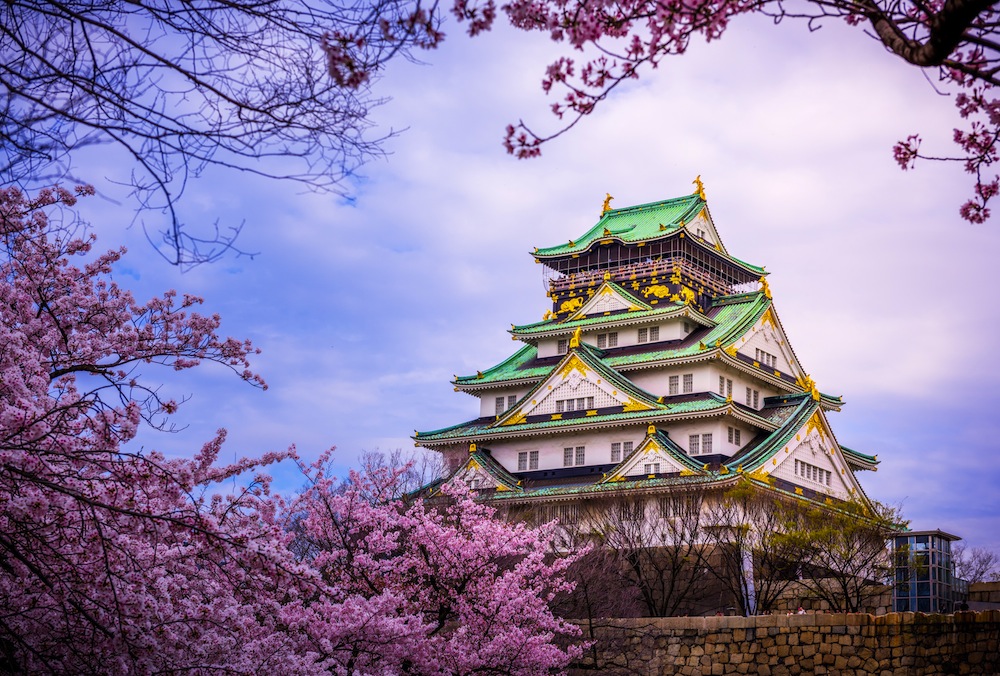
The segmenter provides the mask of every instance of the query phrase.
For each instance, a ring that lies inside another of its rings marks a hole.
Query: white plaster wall
[[[776,330],[769,324],[760,320],[755,326],[753,331],[745,337],[745,341],[738,344],[737,351],[752,359],[756,359],[756,349],[760,349],[777,357],[774,368],[786,373],[796,373],[789,360],[789,349]]]
[[[496,416],[496,397],[501,396],[505,396],[505,401],[510,394],[516,397],[515,401],[518,401],[527,393],[528,389],[511,390],[513,389],[506,389],[504,390],[490,390],[481,394],[480,399],[480,417],[491,416]]]
[[[794,440],[787,445],[788,453],[783,448],[776,456],[777,464],[767,468],[772,475],[806,487],[844,499],[848,499],[849,495],[846,483],[846,469],[841,461],[830,454],[831,441],[827,436],[820,442],[810,443],[811,439],[818,439],[815,432],[811,435],[800,434],[802,441]],[[795,474],[795,458],[831,472],[831,485],[827,486]]]
[[[555,356],[559,353],[557,351],[558,345],[558,339],[553,338],[551,339],[545,339],[537,341],[537,357],[542,358]]]
[[[710,454],[720,454],[732,455],[735,451],[735,446],[726,443],[727,436],[727,424],[724,418],[711,418],[672,425],[666,430],[673,441],[690,454],[689,441],[689,436],[694,434],[702,435],[710,432],[713,436],[713,446]],[[699,446],[699,455],[704,455],[701,451]]]
[[[497,441],[489,444],[493,457],[510,472],[517,472],[518,452],[535,450],[539,451],[539,470],[563,469],[563,449],[569,447],[586,446],[585,465],[611,464],[611,442],[632,441],[635,447],[645,438],[647,425],[629,427],[529,440],[511,440]]]

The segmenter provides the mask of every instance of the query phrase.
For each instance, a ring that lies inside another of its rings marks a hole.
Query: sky
[[[1000,248],[1000,219],[973,226],[957,216],[971,183],[959,166],[928,162],[902,173],[891,157],[896,140],[920,131],[926,149],[946,154],[957,118],[951,99],[938,95],[921,72],[894,59],[859,31],[833,22],[811,34],[804,24],[738,18],[719,42],[693,44],[691,50],[619,91],[581,125],[546,148],[540,159],[518,162],[501,149],[504,126],[521,118],[540,128],[553,124],[539,84],[546,64],[560,51],[544,37],[500,29],[471,41],[452,23],[442,49],[420,55],[424,63],[394,62],[374,90],[393,99],[371,113],[380,130],[401,130],[386,146],[388,157],[371,162],[347,186],[348,198],[223,171],[211,171],[189,185],[183,207],[189,222],[245,225],[239,245],[256,256],[230,258],[183,273],[155,256],[125,201],[92,197],[80,208],[106,248],[125,244],[129,250],[114,276],[141,299],[171,288],[205,297],[205,310],[222,314],[224,334],[249,338],[264,351],[253,363],[270,385],[263,393],[213,365],[180,374],[148,372],[172,396],[189,397],[177,416],[178,433],[143,432],[135,443],[171,454],[191,454],[220,427],[229,431],[225,454],[248,457],[294,444],[307,462],[332,445],[342,472],[365,450],[413,449],[411,434],[477,417],[478,400],[452,390],[450,379],[495,365],[515,350],[507,328],[538,320],[547,307],[540,269],[529,252],[579,236],[596,221],[606,192],[617,208],[687,194],[701,174],[715,225],[732,255],[767,268],[776,310],[800,361],[824,392],[842,395],[847,406],[829,417],[839,443],[880,458],[879,471],[858,474],[870,498],[900,506],[914,529],[941,529],[1000,552],[1000,467],[998,463],[1000,368],[992,335],[1000,326],[1000,306],[990,289]],[[77,155],[76,171],[112,199],[131,166],[111,149]],[[291,464],[272,469],[278,490],[296,490],[302,479]]]

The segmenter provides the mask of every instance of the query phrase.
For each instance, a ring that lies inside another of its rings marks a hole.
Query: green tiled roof
[[[690,195],[612,210],[603,214],[597,223],[582,236],[567,243],[545,248],[539,248],[532,254],[538,259],[552,259],[588,251],[593,244],[601,240],[614,239],[626,244],[635,244],[663,239],[676,235],[681,231],[681,222],[689,223],[707,207],[705,201],[696,193]],[[719,250],[719,255],[758,275],[767,275],[763,267],[756,266],[728,255],[725,251]]]
[[[718,339],[723,345],[728,345],[742,335],[760,318],[772,302],[763,293],[755,292],[731,298],[726,297],[715,303],[706,316],[716,324],[701,340],[688,340],[662,348],[657,349],[656,344],[650,344],[651,349],[628,354],[605,356],[601,361],[613,368],[683,357],[692,357],[715,349],[715,343]],[[537,357],[537,348],[532,345],[526,345],[502,362],[476,375],[457,377],[454,383],[458,385],[475,385],[500,384],[512,381],[543,377],[551,368],[551,363],[534,366],[529,366]],[[609,317],[601,317],[594,320],[581,320],[589,325],[609,321]],[[629,313],[634,316],[647,316],[664,310]],[[578,326],[575,322],[565,326]]]
[[[846,459],[854,465],[868,469],[874,469],[879,463],[876,456],[868,455],[841,445],[840,447]]]
[[[546,248],[540,248],[533,254],[539,258],[554,257],[587,250],[593,242],[610,236],[627,243],[637,243],[641,241],[649,241],[668,236],[677,232],[681,220],[691,222],[705,206],[705,202],[696,194],[686,196],[618,209],[613,209],[605,213],[595,225],[585,234],[575,241],[572,247],[568,243]],[[611,235],[604,235],[605,229],[609,231]]]
[[[617,493],[623,490],[636,489],[646,489],[677,486],[688,484],[707,484],[717,482],[721,479],[731,479],[731,476],[720,476],[713,473],[679,476],[632,479],[603,483],[589,483],[540,487],[516,492],[500,492],[493,494],[488,499],[492,501],[509,499],[552,498],[590,494]]]
[[[714,412],[721,413],[731,405],[722,397],[714,393],[704,393],[699,397],[675,403],[668,401],[653,410],[607,413],[590,416],[525,422],[497,427],[495,418],[491,417],[481,418],[433,431],[418,432],[413,438],[423,445],[456,440],[477,438],[483,436],[505,436],[510,433],[516,434],[524,432],[543,431],[554,429],[564,429],[579,425],[589,425],[597,423],[624,422],[635,420],[645,420],[655,425],[661,418],[665,423],[672,417]],[[756,417],[764,428],[771,427],[768,420],[747,410],[740,409],[742,415]]]
[[[598,315],[571,320],[546,320],[530,324],[513,327],[510,331],[513,335],[528,337],[556,330],[570,330],[580,326],[588,326],[621,321],[627,321],[659,316],[669,317],[683,315],[685,308],[689,308],[693,321],[706,326],[711,326],[715,323],[696,310],[687,306],[681,301],[677,301],[673,304],[645,310],[628,311],[606,316]]]
[[[819,403],[814,400],[807,394],[784,397],[791,404],[792,412],[785,420],[781,427],[751,449],[747,449],[734,455],[727,463],[728,468],[735,469],[742,464],[745,471],[753,471],[762,465],[776,453],[780,451],[808,421],[819,407]]]

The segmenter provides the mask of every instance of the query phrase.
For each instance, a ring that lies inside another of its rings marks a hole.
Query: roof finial
[[[699,174],[692,183],[696,186],[696,191],[693,193],[698,195],[702,200],[706,200],[703,183]]]
[[[601,217],[603,217],[607,212],[611,211],[610,203],[614,198],[609,194],[611,193],[606,193],[606,196],[604,200],[602,208]]]
[[[761,284],[761,290],[767,299],[771,299],[772,295],[770,290],[769,285],[764,276],[759,277],[759,281]]]
[[[582,329],[582,327],[577,327],[573,333],[569,343],[569,348],[580,348],[580,340]]]

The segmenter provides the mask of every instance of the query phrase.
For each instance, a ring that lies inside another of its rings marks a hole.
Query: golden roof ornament
[[[614,198],[609,194],[611,193],[607,193],[602,206],[601,217],[603,217],[607,212],[611,211],[610,203]]]
[[[606,283],[607,282],[611,280],[611,274],[608,270],[604,274],[603,279]]]
[[[652,436],[656,433],[656,429],[654,425],[649,425],[647,429],[647,435]]]
[[[766,298],[771,299],[772,297],[771,291],[768,283],[765,277],[761,276],[758,281],[761,283],[761,290],[764,294]]]
[[[573,333],[569,343],[569,348],[579,348],[582,330],[582,327],[577,327]]]
[[[697,194],[702,200],[706,200],[703,183],[699,174],[692,182],[696,187],[696,189],[693,194]]]
[[[470,443],[469,448],[469,452],[470,454],[474,454],[476,452],[477,448],[475,443]]]

